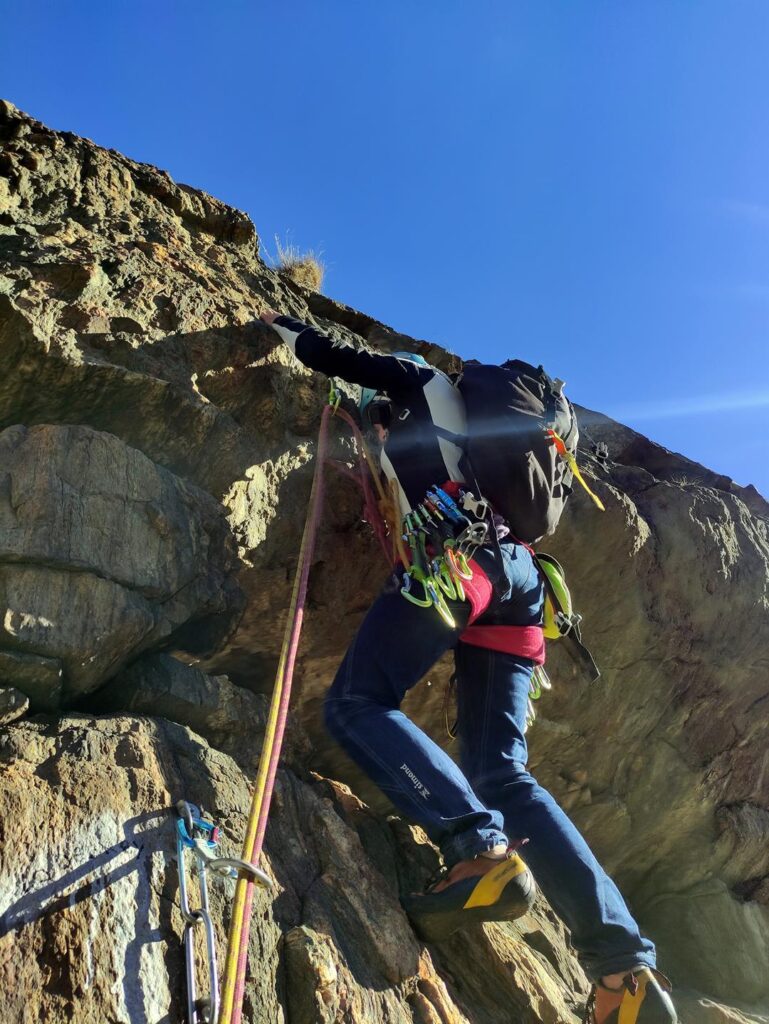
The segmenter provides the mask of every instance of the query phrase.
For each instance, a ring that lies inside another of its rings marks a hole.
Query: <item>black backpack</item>
[[[466,364],[457,382],[467,410],[467,437],[455,439],[465,452],[464,474],[469,486],[474,486],[507,521],[517,539],[530,544],[555,530],[572,489],[572,460],[563,456],[563,445],[570,456],[577,450],[578,426],[572,405],[563,394],[563,382],[551,379],[541,366],[536,368],[520,360],[512,360],[503,365]]]

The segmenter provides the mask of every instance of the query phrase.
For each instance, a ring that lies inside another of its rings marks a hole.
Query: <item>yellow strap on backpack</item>
[[[545,433],[555,445],[557,451],[566,461],[574,476],[601,511],[605,511],[605,507],[602,502],[587,484],[579,469],[574,455],[568,450],[564,441],[553,429],[547,428]]]

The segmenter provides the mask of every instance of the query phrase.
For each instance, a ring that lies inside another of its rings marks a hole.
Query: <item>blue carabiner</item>
[[[220,827],[202,818],[200,808],[188,801],[180,800],[176,806],[178,817],[176,825],[178,837],[184,846],[191,848],[195,847],[194,831],[197,829],[205,833],[205,844],[210,849],[215,849],[219,841]]]

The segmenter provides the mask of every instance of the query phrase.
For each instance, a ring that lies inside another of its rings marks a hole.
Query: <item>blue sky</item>
[[[769,416],[769,5],[763,0],[473,0],[234,2],[51,2],[0,0],[0,94],[56,128],[71,130],[148,162],[249,212],[269,249],[276,234],[294,245],[323,251],[329,267],[324,291],[408,333],[491,362],[513,355],[539,362],[566,381],[572,399],[618,418],[660,442],[769,495],[767,420]]]

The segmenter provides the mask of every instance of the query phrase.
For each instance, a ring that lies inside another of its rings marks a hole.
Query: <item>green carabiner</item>
[[[426,587],[427,591],[431,594],[435,606],[438,612],[449,627],[453,629],[456,628],[456,623],[444,599],[438,592],[432,583],[428,581]]]
[[[331,377],[329,380],[329,386],[328,403],[332,408],[334,415],[339,408],[341,401],[341,396],[336,389],[335,378]]]
[[[424,594],[428,595],[428,589],[425,580],[414,574],[413,570],[404,573],[404,583],[400,591],[401,595],[413,604],[419,607],[428,608],[434,603],[431,596],[427,596],[421,599],[411,593],[412,581],[415,580],[422,585]]]
[[[445,561],[434,559],[432,563],[432,576],[438,586],[449,599],[454,600],[458,600],[456,583]]]

